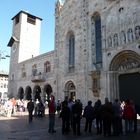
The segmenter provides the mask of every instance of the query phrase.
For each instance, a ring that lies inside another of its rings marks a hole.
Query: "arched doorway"
[[[32,94],[31,96],[32,90],[30,86],[27,86],[25,90],[25,94],[26,98],[25,96],[26,100],[28,100],[32,99]]]
[[[36,85],[33,90],[34,99],[36,102],[37,98],[39,100],[41,100],[41,95],[40,97],[41,89],[39,85]]]
[[[134,100],[135,103],[140,105],[140,104],[137,99],[139,99],[140,97],[140,72],[139,74],[140,68],[140,57],[136,52],[128,50],[124,51],[123,51],[116,55],[112,61],[110,67],[110,71],[112,71],[112,73],[110,75],[110,94],[113,100],[113,96],[115,98],[119,98],[122,100],[124,100],[128,98]]]
[[[76,98],[76,89],[74,83],[72,81],[68,81],[65,86],[65,92],[64,90],[65,94],[65,98],[67,96],[73,100],[77,99]]]
[[[139,104],[140,98],[140,73],[138,72],[134,73],[122,74],[119,76],[119,89],[120,99],[122,100],[126,100],[127,98],[132,100],[137,104],[140,106],[140,102]]]
[[[44,96],[45,102],[46,100],[49,101],[50,96],[52,93],[52,89],[51,85],[47,84],[44,86],[44,91],[45,95],[44,93],[45,98]]]
[[[18,91],[18,97],[20,100],[24,99],[24,90],[21,86]]]

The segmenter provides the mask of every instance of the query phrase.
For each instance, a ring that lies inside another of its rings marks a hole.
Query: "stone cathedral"
[[[8,87],[9,96],[24,99],[41,99],[45,101],[49,96],[51,94],[55,95],[56,99],[60,99],[63,100],[65,96],[74,99],[80,99],[85,105],[88,100],[96,101],[98,99],[104,100],[106,96],[112,101],[116,98],[123,100],[130,98],[139,104],[140,96],[140,0],[63,0],[65,1],[57,0],[55,4],[55,40],[54,50],[39,55],[40,39],[40,31],[42,19],[27,12],[21,11],[12,18],[13,26],[12,34],[8,44],[11,50],[9,78],[9,89]]]

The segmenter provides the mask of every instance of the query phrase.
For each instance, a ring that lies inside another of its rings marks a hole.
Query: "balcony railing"
[[[34,75],[32,75],[31,80],[33,82],[45,82],[46,80],[45,76],[43,76],[45,75],[40,72]]]

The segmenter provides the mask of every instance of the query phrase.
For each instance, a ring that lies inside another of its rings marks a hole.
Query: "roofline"
[[[7,76],[9,75],[9,73],[5,71],[0,71],[0,75]]]
[[[25,11],[22,11],[22,10],[14,16],[11,20],[15,20],[13,19],[18,15],[22,13],[33,16],[34,17],[39,19],[40,20],[44,20],[42,18],[35,16]]]
[[[5,76],[9,77],[9,74],[0,74],[0,76]]]

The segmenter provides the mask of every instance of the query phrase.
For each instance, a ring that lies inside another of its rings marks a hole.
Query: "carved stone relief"
[[[94,97],[99,97],[100,89],[100,71],[94,71],[92,74],[93,84],[93,88],[92,89]]]
[[[138,61],[128,58],[127,58],[123,61],[122,62],[119,66],[118,71],[124,71],[133,69],[138,68],[140,67],[140,63]]]

